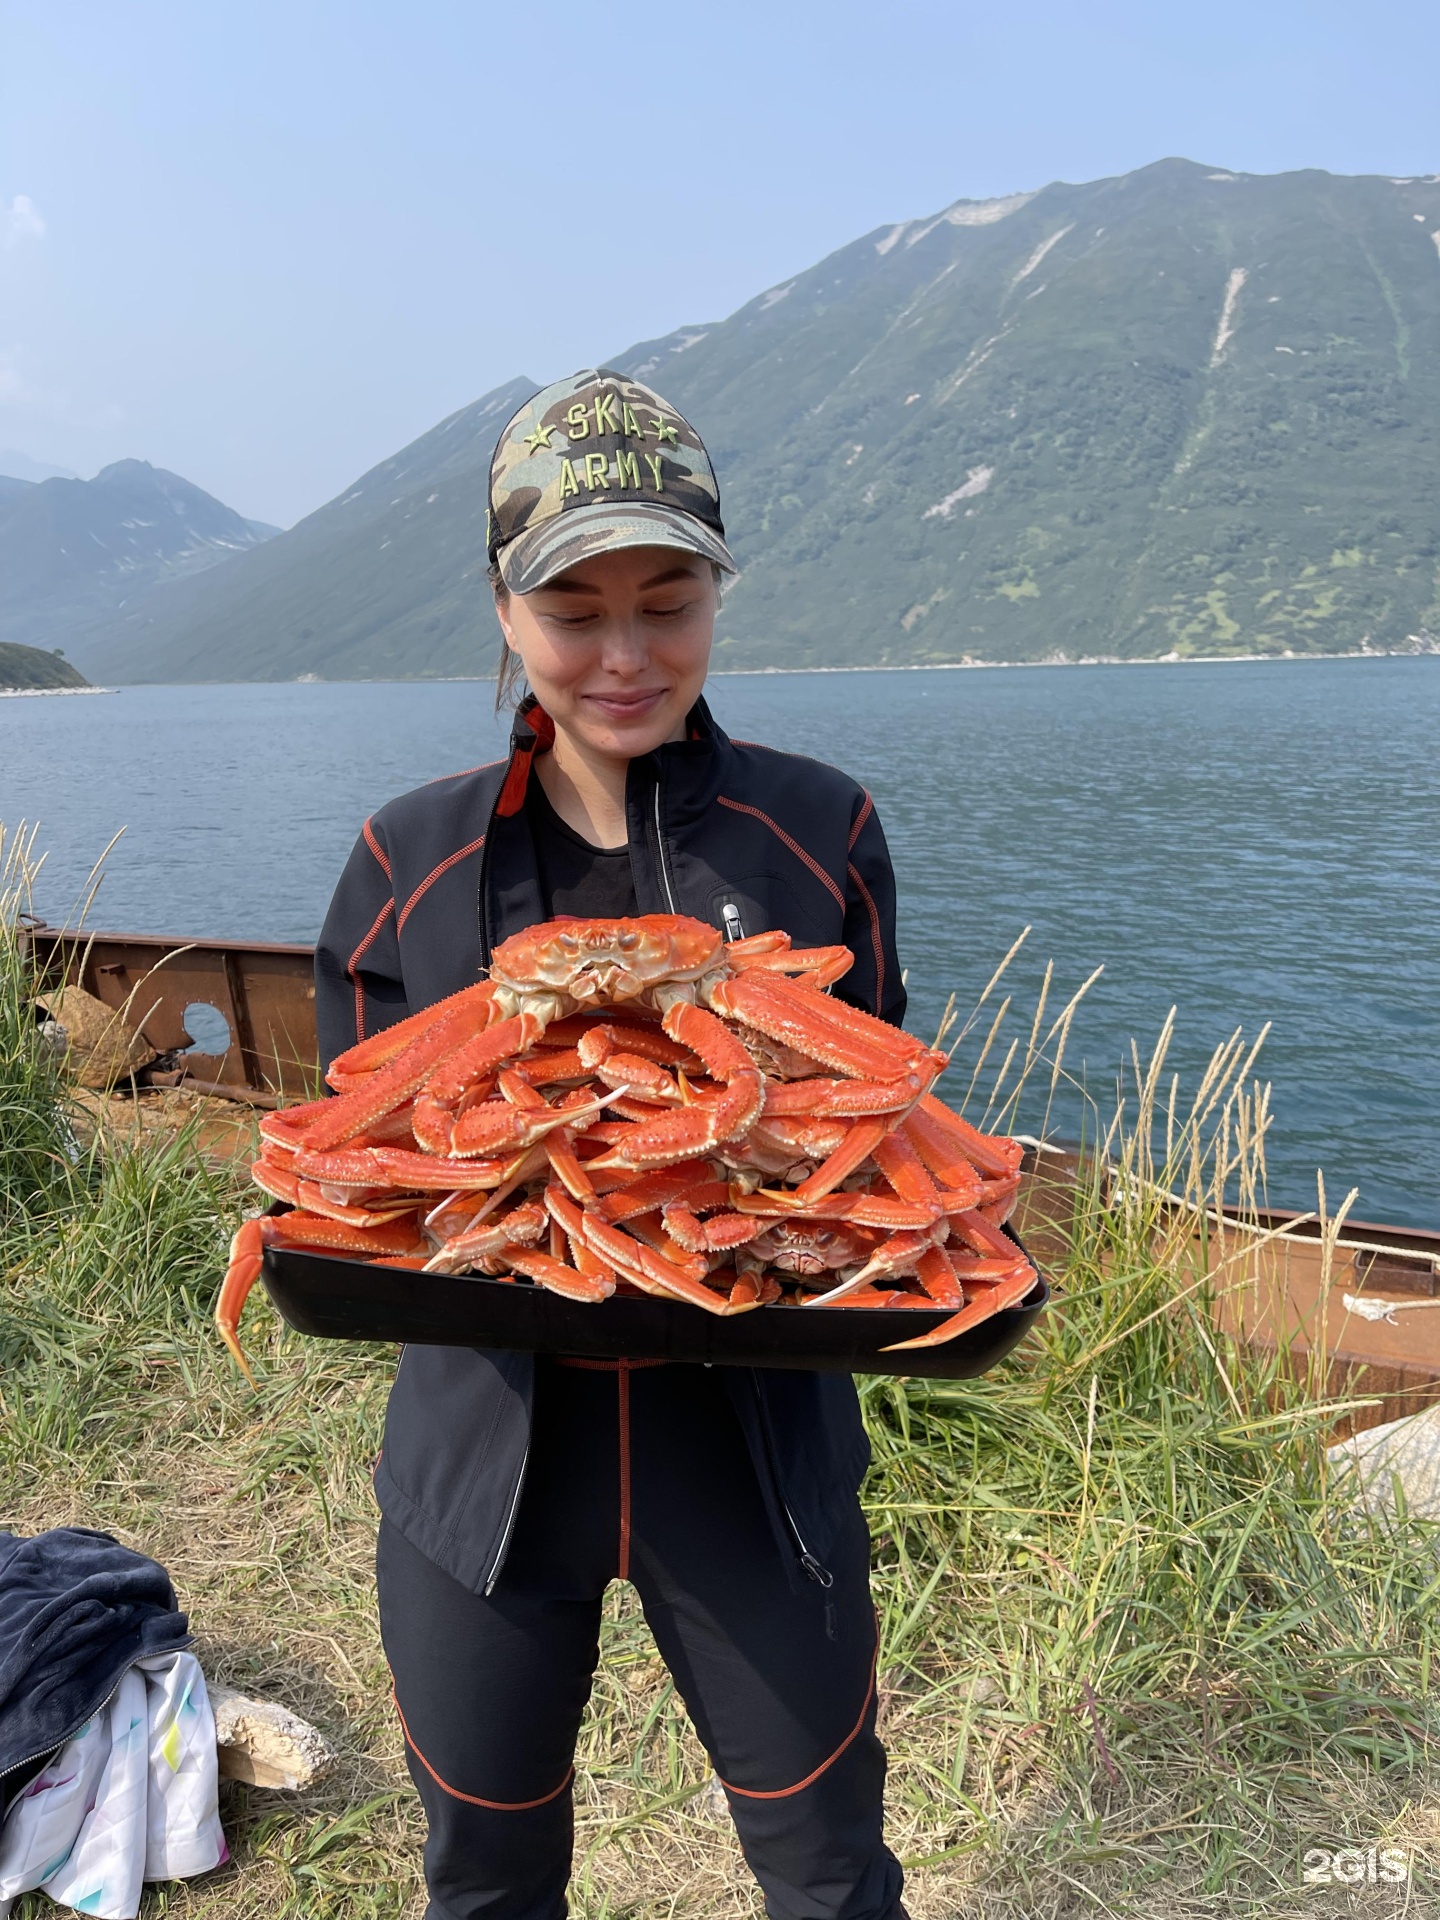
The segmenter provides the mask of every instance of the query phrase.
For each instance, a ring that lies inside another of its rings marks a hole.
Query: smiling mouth
[[[669,690],[664,687],[648,690],[622,693],[585,695],[585,699],[620,717],[646,712],[665,699]]]

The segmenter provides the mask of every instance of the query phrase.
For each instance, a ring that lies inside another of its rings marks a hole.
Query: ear
[[[496,594],[494,601],[496,616],[502,630],[507,648],[513,653],[518,653],[515,644],[510,608],[510,596],[506,594]]]

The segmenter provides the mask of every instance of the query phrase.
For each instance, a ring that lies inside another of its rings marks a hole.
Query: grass
[[[1191,1102],[1164,1075],[1165,1035],[1150,1062],[1134,1062],[1093,1182],[1066,1211],[1056,1272],[1064,1297],[1016,1360],[978,1382],[867,1381],[861,1386],[876,1459],[866,1488],[883,1631],[882,1722],[891,1757],[889,1836],[910,1867],[907,1903],[917,1920],[957,1916],[1297,1916],[1351,1911],[1351,1890],[1301,1883],[1306,1849],[1396,1843],[1412,1851],[1409,1883],[1362,1888],[1366,1915],[1422,1911],[1435,1895],[1427,1849],[1440,1833],[1430,1667],[1440,1593],[1433,1527],[1358,1519],[1330,1495],[1322,1448],[1329,1419],[1313,1382],[1227,1343],[1216,1329],[1192,1234],[1219,1194],[1254,1191],[1262,1173],[1266,1109],[1238,1040],[1223,1048]],[[12,846],[0,916],[0,1522],[23,1532],[72,1522],[103,1526],[164,1562],[191,1612],[207,1674],[281,1700],[324,1727],[342,1756],[332,1776],[303,1797],[224,1788],[234,1865],[197,1882],[148,1890],[145,1912],[211,1920],[389,1920],[420,1913],[419,1824],[406,1779],[376,1632],[370,1569],[375,1517],[368,1486],[394,1356],[291,1336],[257,1299],[246,1323],[261,1390],[240,1380],[208,1326],[227,1235],[248,1200],[231,1169],[206,1162],[190,1125],[169,1140],[79,1108],[32,1020],[24,958],[10,933],[29,856]],[[608,1600],[604,1658],[582,1739],[574,1909],[585,1916],[741,1916],[759,1911],[722,1804],[626,1587]],[[1037,1015],[1013,1053],[996,1027],[964,1035],[1002,1115],[1064,1028]],[[1160,1204],[1165,1187],[1189,1194],[1191,1215]],[[15,1920],[55,1910],[31,1895]]]

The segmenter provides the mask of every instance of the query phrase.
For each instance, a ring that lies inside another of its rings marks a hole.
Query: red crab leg
[[[665,1067],[694,1069],[697,1065],[697,1057],[691,1048],[670,1036],[660,1025],[643,1026],[612,1021],[589,1029],[577,1044],[580,1055],[592,1065],[616,1051],[644,1059],[651,1064]]]
[[[665,1068],[635,1052],[623,1052],[613,1046],[611,1029],[603,1028],[593,1029],[577,1049],[589,1069],[606,1087],[635,1094],[648,1101],[673,1106],[681,1104],[682,1096],[680,1085]]]
[[[546,1289],[568,1298],[590,1304],[599,1304],[614,1291],[597,1278],[586,1275],[538,1249],[507,1251],[506,1258],[512,1270],[524,1274]]]
[[[445,1243],[427,1263],[427,1271],[452,1272],[488,1256],[505,1255],[508,1259],[511,1249],[538,1241],[548,1225],[545,1209],[534,1203],[523,1203],[502,1216],[493,1217],[482,1224],[466,1228]]]
[[[503,1180],[511,1163],[508,1158],[480,1159],[462,1159],[389,1148],[373,1149],[377,1161],[398,1185],[434,1192],[491,1189]]]
[[[360,1229],[369,1229],[382,1226],[407,1214],[412,1214],[425,1204],[421,1197],[397,1195],[389,1205],[378,1207],[334,1202],[327,1197],[319,1184],[300,1179],[297,1184],[299,1205],[305,1210],[320,1217]]]
[[[1016,1273],[1011,1280],[998,1284],[939,1326],[914,1338],[887,1346],[881,1351],[892,1352],[943,1344],[968,1331],[996,1313],[1019,1303],[1034,1287],[1036,1275],[1027,1263],[1022,1271]]]
[[[964,1196],[959,1205],[974,1205],[983,1190],[980,1174],[947,1133],[918,1107],[907,1114],[897,1130],[946,1190]]]
[[[1016,1170],[1024,1153],[1020,1143],[1004,1135],[985,1135],[928,1091],[922,1097],[912,1118],[917,1124],[916,1146],[921,1146],[921,1136],[936,1129],[952,1151],[956,1149],[985,1177],[994,1178],[1006,1177]]]
[[[578,1048],[571,1047],[528,1054],[516,1061],[510,1071],[531,1086],[555,1085],[568,1081],[583,1081],[589,1077],[589,1071],[580,1059]]]
[[[694,1270],[705,1270],[702,1261],[687,1262],[689,1272],[623,1231],[587,1214],[583,1216],[583,1236],[586,1242],[602,1259],[647,1292],[663,1291],[718,1314],[723,1312],[725,1303],[722,1297],[703,1285]]]
[[[829,1295],[813,1300],[806,1300],[803,1304],[839,1309],[854,1308],[933,1308],[935,1303],[922,1296],[901,1290],[891,1290],[866,1286],[842,1297]]]
[[[489,1102],[469,1109],[454,1122],[450,1142],[452,1152],[461,1158],[476,1155],[490,1157],[536,1144],[554,1129],[581,1124],[603,1109],[613,1096],[593,1098],[569,1108],[550,1107],[542,1101],[539,1109],[513,1104],[508,1100]]]
[[[715,984],[707,996],[718,1012],[753,1026],[768,1037],[792,1046],[846,1076],[885,1081],[910,1072],[919,1073],[926,1086],[948,1063],[948,1055],[926,1047],[906,1033],[825,994],[802,988],[780,974],[755,971]]]
[[[884,1242],[857,1273],[823,1294],[811,1296],[803,1304],[807,1306],[822,1305],[845,1297],[879,1277],[897,1276],[904,1272],[915,1272],[919,1257],[934,1244],[927,1232],[913,1230],[896,1234]]]
[[[681,1248],[692,1254],[727,1251],[753,1240],[765,1229],[762,1221],[734,1212],[718,1213],[703,1221],[687,1207],[674,1202],[664,1208],[662,1217],[666,1234]]]
[[[250,1171],[252,1181],[275,1198],[294,1205],[298,1203],[298,1191],[301,1183],[296,1173],[292,1169],[263,1157],[253,1164]]]
[[[736,949],[744,943],[732,943],[726,949],[726,958],[736,972],[769,971],[804,975],[802,984],[814,992],[837,982],[854,964],[854,955],[848,947],[836,946],[802,949],[779,949],[766,952],[739,953]]]
[[[795,1081],[767,1083],[763,1117],[767,1120],[783,1116],[850,1118],[903,1111],[912,1106],[923,1088],[919,1075],[905,1074],[888,1082],[814,1077]]]
[[[731,1286],[727,1302],[728,1312],[734,1313],[773,1303],[780,1299],[782,1290],[779,1283],[772,1275],[757,1270],[737,1275]],[[722,1279],[724,1275],[712,1275],[712,1279]]]
[[[782,930],[774,929],[725,943],[725,953],[727,961],[743,963],[755,956],[761,956],[789,950],[792,944],[790,935]]]
[[[437,1022],[458,1010],[468,1012],[475,1008],[487,1008],[494,999],[497,990],[490,981],[486,981],[465,989],[383,1030],[336,1056],[329,1070],[352,1082],[386,1065]],[[340,1082],[327,1076],[331,1085],[340,1088]]]
[[[845,1143],[793,1191],[796,1199],[803,1207],[828,1195],[869,1157],[886,1134],[888,1123],[884,1116],[856,1120],[851,1127]]]
[[[693,1207],[706,1207],[712,1203],[723,1206],[729,1203],[729,1186],[724,1182],[710,1179],[704,1170],[692,1161],[643,1175],[601,1199],[594,1210],[599,1219],[614,1225],[681,1200]]]
[[[642,1123],[609,1153],[591,1163],[592,1168],[633,1168],[641,1170],[707,1154],[723,1141],[746,1133],[758,1117],[764,1101],[764,1079],[739,1040],[712,1014],[685,1002],[677,1002],[665,1013],[665,1031],[699,1055],[708,1073],[723,1084],[720,1093]]]
[[[954,1267],[945,1249],[932,1246],[918,1260],[916,1269],[919,1280],[932,1301],[939,1305],[958,1309],[965,1305],[965,1296]]]
[[[1013,1241],[1001,1229],[972,1208],[949,1216],[951,1231],[981,1255],[1012,1260],[1023,1258]]]
[[[583,1237],[583,1220],[581,1210],[570,1196],[552,1181],[547,1187],[543,1201],[553,1221],[565,1234],[574,1268],[587,1278],[604,1285],[608,1294],[616,1291],[617,1273],[593,1252]]]
[[[487,1006],[470,1004],[459,1006],[435,1021],[390,1062],[368,1077],[362,1086],[335,1098],[306,1130],[303,1144],[311,1151],[328,1151],[347,1144],[416,1093],[439,1066],[464,1048],[473,1035],[477,1020],[483,1025]]]
[[[262,1268],[265,1247],[272,1244],[306,1246],[341,1251],[387,1255],[414,1254],[424,1249],[414,1224],[391,1223],[379,1228],[361,1229],[298,1211],[277,1217],[257,1217],[243,1223],[232,1239],[229,1261],[216,1303],[215,1322],[219,1333],[253,1387],[255,1380],[239,1342],[238,1330],[245,1303]]]
[[[793,1193],[763,1188],[750,1195],[733,1194],[732,1205],[736,1211],[772,1220],[827,1221],[874,1227],[890,1232],[924,1228],[934,1224],[930,1211],[882,1194],[846,1192],[831,1194],[808,1206],[797,1204]]]
[[[912,1204],[923,1207],[934,1206],[937,1219],[941,1211],[941,1201],[933,1180],[913,1147],[904,1136],[891,1132],[876,1142],[872,1157],[897,1195]]]
[[[263,1113],[259,1121],[259,1132],[263,1142],[286,1151],[295,1151],[307,1127],[331,1106],[328,1098]]]

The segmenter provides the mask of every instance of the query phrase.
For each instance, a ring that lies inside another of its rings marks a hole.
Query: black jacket
[[[701,702],[690,715],[689,737],[631,762],[627,787],[628,836],[639,911],[686,913],[732,935],[783,927],[799,945],[848,944],[857,960],[836,991],[898,1026],[907,1004],[894,945],[894,880],[886,843],[868,794],[847,776],[821,763],[726,737]],[[366,822],[334,896],[316,951],[317,1017],[322,1059],[482,978],[496,944],[546,917],[524,798],[534,752],[553,737],[547,715],[529,701],[516,718],[510,760],[445,778],[391,802]],[[522,1353],[408,1346],[391,1397],[375,1491],[385,1514],[420,1551],[472,1590],[488,1590],[500,1572],[524,1477],[533,1382],[533,1357]],[[819,1579],[834,1529],[869,1461],[853,1381],[845,1375],[727,1368],[727,1382],[780,1540],[797,1562]]]
[[[179,1611],[170,1579],[155,1561],[122,1546],[107,1534],[82,1528],[57,1528],[26,1539],[0,1531],[0,1807],[38,1770],[35,1764],[65,1743],[110,1697],[124,1672],[138,1660],[184,1647],[189,1641],[187,1615]]]

